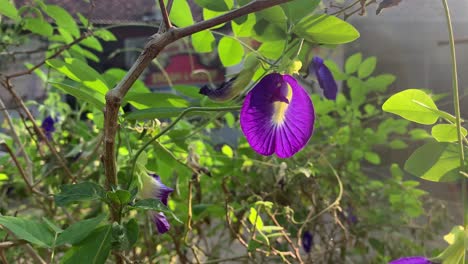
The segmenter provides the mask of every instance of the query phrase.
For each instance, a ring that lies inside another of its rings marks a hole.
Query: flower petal
[[[313,67],[314,70],[320,87],[324,90],[324,96],[328,99],[332,100],[336,100],[336,98],[338,90],[337,84],[331,72],[328,68],[324,63],[323,59],[319,57],[314,57],[312,61]]]
[[[170,229],[170,225],[167,219],[164,214],[164,213],[161,212],[157,213],[156,212],[152,214],[153,218],[153,222],[154,222],[159,233],[162,234],[166,232]]]
[[[416,256],[412,257],[406,257],[391,261],[389,264],[431,264],[432,262],[426,258],[421,256]]]
[[[175,190],[171,188],[162,183],[159,175],[152,173],[151,173],[147,176],[142,176],[142,183],[143,185],[141,190],[140,195],[143,199],[152,198],[159,199],[163,204],[167,206],[168,200],[168,196]]]
[[[241,110],[240,119],[241,127],[247,139],[253,150],[260,154],[268,156],[274,153],[281,158],[287,158],[292,156],[305,146],[312,134],[314,119],[314,111],[312,103],[308,94],[297,82],[294,78],[288,75],[282,75],[277,73],[273,73],[266,76],[252,89],[246,97]]]
[[[302,239],[302,245],[305,252],[309,253],[313,244],[313,234],[311,232],[307,231],[305,232],[304,233]]]

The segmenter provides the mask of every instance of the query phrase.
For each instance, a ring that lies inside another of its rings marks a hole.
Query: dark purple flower
[[[142,177],[142,187],[141,192],[140,194],[142,198],[154,198],[160,200],[163,204],[167,206],[168,198],[169,195],[174,191],[173,189],[168,187],[162,183],[159,175],[152,173],[145,177]]]
[[[153,219],[153,223],[154,222],[159,233],[162,234],[166,232],[170,229],[170,225],[167,219],[164,214],[165,213],[159,212],[154,212],[152,215]]]
[[[313,244],[313,234],[311,232],[307,231],[305,232],[304,233],[302,239],[302,245],[305,252],[309,253]]]
[[[432,262],[426,258],[421,256],[415,256],[411,257],[406,257],[391,261],[387,264],[431,264]]]
[[[45,136],[46,134],[47,139],[51,140],[52,138],[52,134],[55,130],[55,129],[54,125],[57,120],[52,118],[51,116],[47,116],[42,122],[41,127],[44,132]]]
[[[246,138],[253,150],[262,155],[268,156],[274,153],[281,158],[287,158],[292,156],[299,151],[306,145],[312,134],[315,120],[315,115],[312,102],[308,94],[297,82],[292,76],[273,73],[262,78],[256,86],[247,94],[242,107],[240,115],[240,124],[243,132]]]
[[[337,84],[331,72],[325,64],[322,58],[315,56],[312,60],[311,67],[310,65],[309,72],[312,68],[314,71],[320,87],[323,91],[326,98],[332,100],[336,100],[338,89]]]
[[[161,181],[160,176],[152,173],[151,174],[145,175],[141,177],[141,182],[142,186],[140,192],[140,196],[145,199],[152,198],[160,200],[163,204],[167,206],[168,202],[168,197],[174,190],[165,185]],[[165,216],[162,212],[155,212],[151,215],[153,216],[153,220],[157,228],[159,233],[162,234],[168,231],[170,227],[170,225]]]
[[[220,86],[214,89],[211,88],[207,85],[202,86],[199,92],[200,94],[208,96],[211,100],[216,101],[227,101],[237,96],[239,93],[244,87],[239,91],[235,89],[234,88],[233,84],[237,77],[233,77],[235,78],[232,78],[228,81],[223,82]]]

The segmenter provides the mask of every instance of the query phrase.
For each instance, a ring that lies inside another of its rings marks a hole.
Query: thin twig
[[[283,236],[294,251],[294,253],[298,262],[302,264],[303,263],[304,263],[301,257],[301,255],[298,247],[294,244],[289,236],[285,231],[283,227],[280,232],[281,232]],[[279,223],[276,218],[272,213],[267,210],[265,210],[272,220],[276,226],[281,227],[282,227]]]
[[[84,33],[78,38],[68,44],[62,46],[53,54],[38,63],[29,69],[27,70],[11,74],[6,76],[6,80],[8,81],[11,79],[25,75],[31,74],[32,72],[40,67],[46,63],[46,61],[55,58],[65,51],[70,48],[74,45],[77,44],[88,37],[92,35],[91,32],[88,32]]]
[[[159,0],[159,4],[163,18],[164,23],[164,27],[165,29],[163,30],[168,30],[172,28],[172,25],[169,18],[169,14],[164,3],[164,0]],[[159,27],[162,28],[163,28],[163,27]]]

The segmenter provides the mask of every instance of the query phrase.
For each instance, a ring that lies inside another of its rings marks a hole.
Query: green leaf
[[[149,198],[150,199],[145,199],[136,201],[131,207],[135,209],[140,209],[145,211],[149,210],[156,211],[167,211],[169,210],[161,201],[157,199]]]
[[[434,124],[440,116],[427,108],[438,109],[431,97],[424,92],[418,89],[407,89],[392,96],[384,103],[382,107],[383,111],[389,112],[400,116],[406,119],[417,123],[424,124]],[[428,107],[428,108],[421,106],[418,102]]]
[[[251,37],[253,29],[256,23],[256,18],[255,14],[250,14],[246,17],[247,19],[241,23],[237,23],[236,21],[232,21],[231,24],[233,32],[236,37]]]
[[[125,118],[128,120],[143,120],[158,119],[176,117],[180,115],[187,108],[177,108],[168,107],[164,108],[151,108],[133,111],[126,115]]]
[[[404,149],[408,147],[408,146],[404,141],[397,139],[393,140],[389,143],[390,148],[395,149]]]
[[[220,12],[214,11],[204,8],[203,9],[203,16],[204,20],[208,20],[226,13],[227,12]],[[222,24],[217,25],[210,28],[211,29],[215,29],[223,27],[226,23],[222,23]]]
[[[447,143],[429,142],[419,148],[409,157],[404,166],[405,170],[414,175],[423,179],[436,182],[442,182],[458,180],[460,176],[458,172],[460,165],[460,163],[458,151],[455,145]]]
[[[55,195],[54,199],[57,206],[65,206],[71,203],[83,201],[96,200],[102,198],[104,195],[104,189],[99,185],[95,183],[91,182],[84,182],[76,184],[62,185],[60,193]]]
[[[50,230],[57,234],[59,234],[63,232],[63,230],[54,223],[46,218],[47,217],[42,217],[43,222],[46,223]]]
[[[367,77],[370,76],[375,69],[377,61],[375,55],[364,60],[360,65],[358,71],[358,77],[362,79]]]
[[[128,102],[135,106],[137,109],[152,108],[163,108],[172,107],[179,108],[188,107],[189,105],[188,101],[179,96],[174,94],[162,93],[140,93],[130,92],[125,96],[124,101]]]
[[[107,85],[99,73],[91,67],[86,63],[80,60],[72,58],[65,58],[65,61],[57,59],[53,59],[47,60],[47,64],[58,71],[64,74],[69,78],[75,81],[82,83],[87,87],[102,94],[106,94],[109,89]]]
[[[125,231],[128,241],[128,246],[127,250],[131,249],[136,242],[138,241],[139,231],[139,227],[137,222],[135,219],[131,219],[126,223],[124,225]]]
[[[106,197],[115,203],[121,205],[125,205],[129,203],[132,197],[131,193],[129,191],[125,190],[118,190],[114,191],[108,191],[106,195]]]
[[[127,71],[120,69],[116,68],[112,68],[108,70],[102,75],[102,76],[109,85],[109,87],[114,87],[124,78],[127,73]],[[149,93],[151,92],[149,88],[144,84],[144,82],[139,79],[137,79],[130,89],[131,94],[132,93]]]
[[[41,247],[47,247],[49,248],[53,245],[54,235],[48,227],[46,223],[33,220],[25,219],[17,217],[9,216],[0,216],[0,224],[2,225],[20,239],[22,239]]]
[[[364,158],[369,162],[375,165],[377,165],[381,163],[380,157],[377,153],[373,152],[367,152],[364,154]]]
[[[103,48],[101,44],[97,38],[93,36],[89,36],[80,42],[80,44],[87,47],[95,50],[101,52],[103,51]]]
[[[384,74],[368,78],[364,83],[364,84],[369,91],[385,92],[387,90],[388,86],[392,84],[396,79],[397,78],[393,75],[389,74]]]
[[[227,67],[235,65],[241,62],[242,59],[244,54],[244,50],[242,46],[238,41],[233,39],[229,37],[222,37],[218,45],[218,53],[221,61],[224,67]]]
[[[95,264],[104,264],[107,259],[111,249],[111,229],[112,229],[110,225],[106,225],[98,228],[93,231],[89,236],[80,243],[68,250],[62,259],[60,263],[65,264],[80,264],[84,263]]]
[[[46,9],[44,10],[48,15],[54,19],[58,27],[65,29],[68,32],[74,37],[77,38],[79,37],[80,33],[79,29],[74,19],[66,10],[59,6],[55,5],[46,5]]]
[[[285,49],[286,44],[286,40],[279,40],[275,41],[270,41],[262,43],[258,50],[263,56],[269,59],[275,60],[279,58],[283,53]]]
[[[334,16],[329,16],[324,14],[322,15],[311,15],[304,18],[293,28],[293,32],[301,37],[305,38],[308,41],[313,43],[328,44],[341,44],[350,42],[356,39],[360,36],[359,32],[350,24]]]
[[[192,43],[193,47],[195,51],[201,53],[205,53],[212,52],[215,41],[213,34],[212,32],[208,30],[204,30],[191,35]]]
[[[192,13],[187,1],[185,0],[174,0],[173,3],[171,11],[169,17],[172,23],[178,26],[179,27],[185,27],[193,24],[194,23]],[[163,1],[167,4],[167,0]]]
[[[264,226],[263,222],[260,216],[257,212],[257,210],[253,207],[251,207],[250,210],[249,216],[248,218],[250,223],[255,226],[257,230],[262,230],[262,229]]]
[[[321,1],[322,0],[294,0],[294,1],[286,3],[281,5],[285,11],[287,15],[288,19],[294,23],[298,21],[307,15],[311,14],[314,11]]]
[[[149,210],[153,211],[162,212],[166,213],[172,216],[173,219],[180,223],[182,223],[172,211],[163,204],[162,204],[160,200],[151,198],[147,199],[145,199],[136,201],[131,207],[134,209],[140,209],[145,211]]]
[[[456,142],[458,139],[457,126],[454,124],[439,124],[434,126],[433,125],[431,133],[434,138],[439,142]],[[461,127],[461,131],[462,137],[466,137],[467,133],[467,131],[465,128]]]
[[[257,19],[258,20],[263,19],[271,23],[276,23],[281,24],[287,22],[287,18],[285,14],[283,9],[279,6],[274,6],[260,11],[256,13]]]
[[[25,18],[24,21],[24,29],[26,29],[32,32],[33,33],[41,35],[47,37],[52,36],[53,32],[53,28],[48,22],[43,20],[44,19],[36,18]]]
[[[359,68],[360,63],[361,65],[362,59],[362,54],[360,53],[356,53],[348,58],[346,61],[345,66],[345,71],[347,74],[351,74],[356,72]]]
[[[71,225],[61,233],[58,237],[56,242],[56,246],[64,245],[68,243],[73,245],[77,244],[89,236],[93,230],[95,230],[96,226],[100,224],[106,217],[105,213],[98,216],[97,217],[79,221]]]
[[[194,99],[200,99],[204,97],[204,96],[199,93],[200,87],[196,86],[188,85],[174,85],[172,88],[182,95]]]
[[[102,28],[95,31],[94,32],[94,36],[100,38],[105,41],[116,41],[117,39],[113,33],[106,29]]]
[[[222,149],[221,150],[222,153],[230,158],[233,158],[234,154],[232,148],[228,145],[223,145]]]
[[[61,83],[49,82],[50,84],[66,93],[71,95],[75,97],[80,100],[82,100],[91,104],[98,109],[102,111],[104,109],[105,103],[105,98],[103,94],[90,90],[84,87],[81,87],[81,88]]]
[[[0,15],[3,15],[12,19],[16,21],[19,19],[18,15],[18,11],[14,5],[12,4],[10,0],[0,0]]]
[[[195,3],[204,8],[215,11],[229,11],[233,6],[233,0],[215,0],[217,1],[209,0],[193,0],[196,2]]]
[[[0,181],[7,181],[9,179],[7,174],[3,173],[0,173]]]

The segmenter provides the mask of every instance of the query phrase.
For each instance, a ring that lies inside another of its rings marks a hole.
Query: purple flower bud
[[[215,101],[219,101],[221,102],[230,100],[237,96],[242,90],[245,87],[239,87],[242,89],[234,89],[234,88],[233,84],[237,77],[233,77],[235,78],[232,78],[228,81],[223,82],[220,86],[214,89],[211,89],[208,85],[204,85],[200,90],[199,92],[200,94],[208,96],[211,100]]]
[[[324,63],[323,59],[316,56],[312,59],[312,63],[309,67],[309,71],[314,71],[320,87],[324,92],[324,96],[328,99],[332,100],[336,100],[338,89],[337,84],[330,70]]]
[[[305,252],[310,253],[311,249],[313,245],[313,234],[311,232],[307,231],[305,232],[304,233],[302,239],[302,245]]]
[[[411,257],[406,257],[391,261],[387,264],[431,264],[432,262],[426,258],[421,256],[415,256]]]
[[[155,224],[157,229],[160,234],[162,234],[166,232],[170,229],[170,225],[167,219],[164,214],[165,213],[159,212],[160,213],[154,212],[152,215],[154,224]]]
[[[52,138],[52,134],[55,130],[54,123],[55,125],[56,119],[54,120],[51,116],[47,116],[42,122],[41,127],[44,132],[45,136],[46,134],[47,139],[51,140]]]

